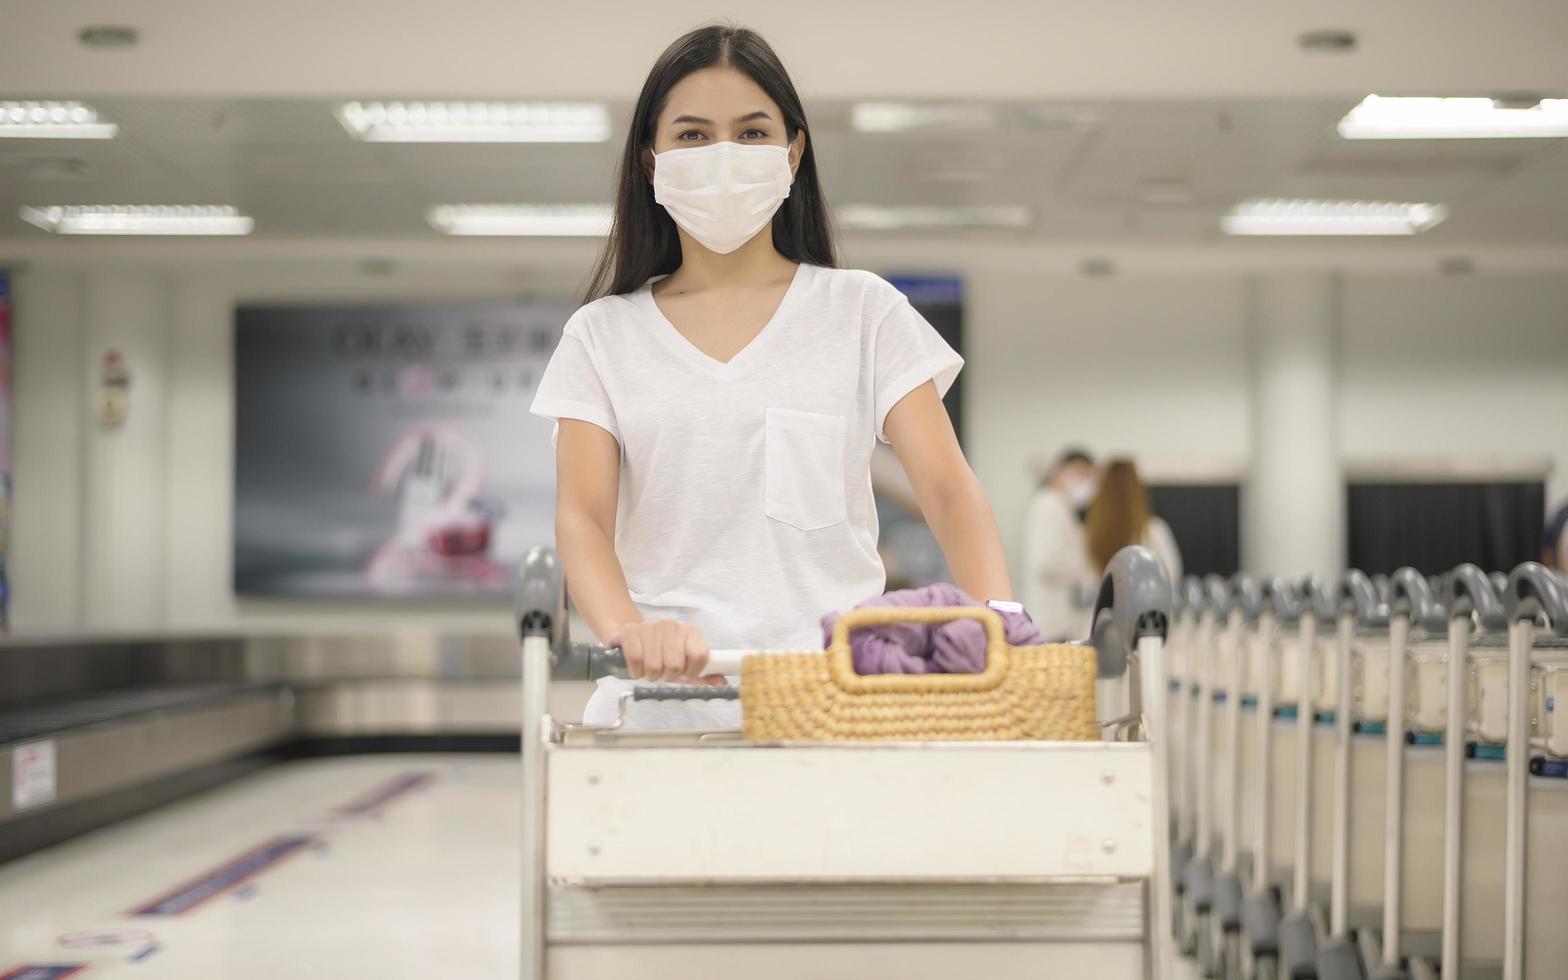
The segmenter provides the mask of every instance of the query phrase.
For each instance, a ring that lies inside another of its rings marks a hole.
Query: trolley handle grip
[[[1216,574],[1209,574],[1203,578],[1203,587],[1206,594],[1209,609],[1222,619],[1227,616],[1230,610],[1235,603],[1235,596],[1230,584],[1227,580]]]
[[[1527,562],[1516,567],[1510,575],[1504,602],[1508,620],[1512,622],[1544,616],[1553,632],[1560,636],[1568,636],[1568,585],[1551,570],[1536,562]]]
[[[1386,627],[1388,620],[1388,609],[1380,596],[1373,579],[1358,569],[1350,569],[1346,574],[1339,587],[1339,611],[1352,613],[1357,624],[1366,627]]]
[[[1299,594],[1303,604],[1303,611],[1311,610],[1319,623],[1327,623],[1335,618],[1336,604],[1325,579],[1319,574],[1310,574],[1302,579],[1298,587]]]
[[[1466,563],[1456,567],[1445,579],[1444,600],[1451,620],[1468,618],[1473,614],[1484,630],[1497,631],[1505,628],[1507,617],[1500,597],[1494,588],[1491,579],[1477,565]]]
[[[1264,592],[1256,580],[1250,575],[1244,572],[1239,572],[1232,576],[1230,583],[1236,606],[1241,610],[1244,617],[1248,622],[1255,622],[1261,613],[1264,603]]]
[[[1094,610],[1092,640],[1098,654],[1099,676],[1103,678],[1118,677],[1125,673],[1128,656],[1135,652],[1140,639],[1148,636],[1167,637],[1174,594],[1169,575],[1164,565],[1149,549],[1139,546],[1128,546],[1118,551],[1107,565]]]
[[[1432,629],[1441,629],[1446,623],[1446,616],[1441,605],[1433,595],[1428,579],[1411,566],[1398,568],[1390,580],[1390,607],[1392,615],[1405,614],[1412,625],[1417,625]]]
[[[558,660],[551,677],[556,680],[594,681],[602,677],[629,678],[629,672],[624,652],[618,647],[579,643],[572,644],[569,656]],[[704,676],[735,676],[739,674],[742,659],[758,651],[731,649],[719,649],[710,652]]]
[[[1184,578],[1181,593],[1179,597],[1181,607],[1195,614],[1201,613],[1205,607],[1206,601],[1202,580],[1197,575],[1189,575]]]
[[[1293,624],[1299,620],[1303,612],[1303,602],[1299,591],[1295,585],[1282,577],[1276,576],[1269,580],[1266,591],[1267,597],[1273,607],[1276,623],[1282,625]]]

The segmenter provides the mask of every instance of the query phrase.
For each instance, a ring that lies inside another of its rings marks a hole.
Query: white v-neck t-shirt
[[[962,359],[891,284],[869,272],[831,269],[801,263],[776,312],[751,342],[728,362],[717,361],[689,342],[659,310],[649,283],[629,294],[601,298],[574,313],[542,378],[531,412],[546,418],[584,420],[608,431],[620,444],[621,466],[615,546],[634,603],[648,619],[671,618],[697,625],[714,648],[821,649],[819,618],[882,593],[886,576],[877,551],[878,526],[869,471],[871,453],[891,407],[928,380],[944,395],[962,367]]]

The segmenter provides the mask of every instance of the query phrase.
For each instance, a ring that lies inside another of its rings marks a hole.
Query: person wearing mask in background
[[[1129,545],[1141,545],[1151,550],[1165,565],[1173,583],[1181,581],[1182,561],[1174,535],[1166,522],[1151,513],[1147,488],[1139,477],[1135,464],[1130,459],[1120,458],[1109,462],[1102,472],[1097,493],[1085,516],[1084,537],[1088,559],[1096,576],[1103,570],[1116,552]]]
[[[571,317],[540,383],[532,411],[556,422],[557,542],[573,600],[597,639],[623,647],[632,676],[668,682],[702,676],[712,646],[750,649],[820,649],[820,617],[881,594],[885,583],[869,467],[875,443],[890,443],[958,586],[981,602],[1013,598],[1000,533],[984,491],[965,459],[941,399],[963,365],[960,357],[892,285],[872,273],[840,268],[801,99],[773,50],[754,31],[709,26],[678,39],[656,62],[637,99],[621,161],[612,229],[583,306]],[[629,684],[605,678],[583,717],[613,708]]]
[[[1023,603],[1044,638],[1050,641],[1085,638],[1087,634],[1087,611],[1075,608],[1074,591],[1091,585],[1094,576],[1086,561],[1082,515],[1096,494],[1096,470],[1088,451],[1074,447],[1061,452],[1032,497],[1025,517],[1023,571],[1020,593]]]
[[[1541,563],[1561,574],[1568,574],[1568,500],[1549,518],[1543,535]]]

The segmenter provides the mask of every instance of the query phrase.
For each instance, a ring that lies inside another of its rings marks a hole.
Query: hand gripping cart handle
[[[1114,558],[1099,591],[1095,619],[1102,671],[1125,678],[1138,719],[1121,729],[1131,741],[772,743],[707,738],[683,731],[574,738],[547,713],[552,675],[587,680],[618,668],[616,652],[569,642],[562,568],[553,552],[538,547],[524,559],[516,582],[523,657],[521,976],[527,980],[625,976],[648,980],[691,976],[800,977],[1093,976],[1100,979],[1171,976],[1164,647],[1173,593],[1162,565],[1144,548],[1128,548]]]

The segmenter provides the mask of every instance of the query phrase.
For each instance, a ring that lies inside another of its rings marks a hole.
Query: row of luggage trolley
[[[1189,576],[1177,591],[1169,658],[1174,930],[1180,950],[1196,957],[1206,975],[1230,978],[1493,978],[1528,980],[1568,977],[1568,723],[1556,709],[1568,689],[1568,583],[1545,567],[1528,562],[1506,576],[1466,565],[1431,580],[1408,568],[1382,579],[1351,571],[1339,583]]]
[[[1171,977],[1174,966],[1167,748],[1165,648],[1174,590],[1159,560],[1139,547],[1114,557],[1095,604],[1095,656],[1076,656],[1087,691],[1101,678],[1116,678],[1130,711],[1097,727],[1093,718],[1079,741],[747,741],[739,731],[641,731],[614,724],[589,727],[550,714],[551,684],[625,673],[617,651],[570,641],[565,586],[555,554],[535,548],[520,567],[517,583],[523,666],[521,975],[525,980],[583,978],[912,978]],[[629,697],[725,697],[734,691],[669,687]],[[709,665],[733,675],[753,653],[716,651]]]

